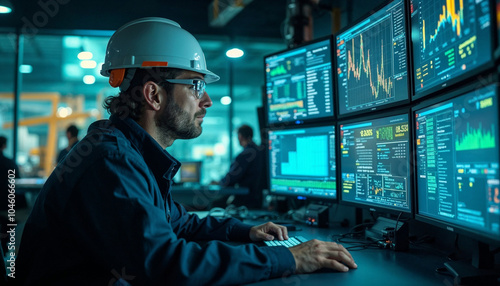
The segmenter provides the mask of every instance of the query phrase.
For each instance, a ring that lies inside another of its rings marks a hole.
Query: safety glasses
[[[164,79],[164,81],[174,84],[179,84],[192,85],[192,90],[194,95],[199,99],[201,99],[205,93],[205,90],[206,82],[200,79]]]

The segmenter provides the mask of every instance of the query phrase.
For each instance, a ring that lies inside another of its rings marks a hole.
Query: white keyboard
[[[291,247],[295,246],[304,242],[308,241],[307,239],[301,236],[292,236],[287,240],[279,241],[281,240],[264,241],[265,245],[268,246],[284,246],[288,248]]]

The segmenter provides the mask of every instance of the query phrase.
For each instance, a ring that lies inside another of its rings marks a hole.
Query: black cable
[[[352,251],[355,250],[361,250],[369,248],[369,247],[378,248],[377,242],[366,241],[362,241],[353,237],[353,235],[357,235],[357,233],[345,233],[347,234],[334,235],[330,238],[334,241],[338,243],[345,244],[351,244],[351,246],[344,247],[347,249]],[[348,241],[345,240],[349,238],[353,239]]]
[[[354,226],[350,229],[349,233],[356,233],[365,231],[366,228],[369,227],[373,226],[374,223],[370,223],[372,222],[368,223],[362,223]],[[356,230],[357,228],[361,228],[362,227],[366,227],[361,230],[357,231]]]
[[[403,212],[400,212],[396,220],[396,223],[394,232],[396,233],[398,230],[398,224],[401,216]]]

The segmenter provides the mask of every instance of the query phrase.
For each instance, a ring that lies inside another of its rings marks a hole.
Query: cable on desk
[[[435,272],[442,275],[446,275],[452,277],[453,277],[455,276],[451,273],[450,272],[446,267],[437,267],[435,270]]]
[[[398,230],[398,225],[400,218],[403,213],[404,212],[400,212],[396,220],[395,228],[394,231],[397,232]]]
[[[452,261],[460,260],[460,255],[462,251],[461,250],[459,246],[459,234],[456,234],[455,238],[454,247],[454,252],[450,254],[447,255],[447,259],[451,260]]]
[[[338,243],[346,244],[350,244],[352,245],[344,248],[351,250],[361,250],[366,249],[371,247],[375,248],[379,248],[377,242],[367,241],[363,241],[358,238],[354,237],[356,236],[361,237],[360,232],[349,232],[351,233],[347,233],[338,235],[332,235],[331,238],[334,241]],[[346,242],[346,239],[350,239],[349,238],[353,240],[347,240]]]
[[[358,233],[362,234],[364,232],[366,228],[371,227],[375,224],[372,222],[368,222],[370,223],[362,223],[354,226],[350,229],[349,233]],[[357,228],[363,228],[362,230],[356,231]]]
[[[231,204],[225,208],[215,207],[209,210],[209,211],[208,215],[212,216],[225,217],[223,218],[236,216],[241,217],[245,217],[247,216],[249,211],[248,210],[246,206],[236,207],[237,206]]]
[[[245,206],[236,207],[235,205],[231,204],[227,206],[225,210],[225,215],[228,216],[236,216],[244,218],[247,217],[249,212],[247,207]]]

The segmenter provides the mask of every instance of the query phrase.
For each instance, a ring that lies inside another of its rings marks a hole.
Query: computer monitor
[[[340,187],[340,203],[363,208],[367,208],[373,211],[385,213],[399,213],[411,214],[412,208],[412,201],[410,177],[410,148],[409,109],[394,113],[379,115],[374,117],[341,122],[339,123],[340,141],[340,172],[341,176]]]
[[[324,119],[332,119],[334,115],[332,72],[332,36],[308,42],[304,45],[269,55],[264,57],[265,70],[266,108],[268,126],[294,125],[313,122]]]
[[[269,170],[270,190],[271,194],[291,196],[301,198],[313,198],[328,201],[336,200],[337,196],[336,183],[335,138],[335,126],[331,124],[319,126],[302,126],[290,129],[278,130],[272,130],[268,132],[269,140]]]
[[[183,161],[181,162],[180,173],[180,183],[192,183],[199,184],[201,181],[201,177],[202,161]]]
[[[495,17],[496,21],[497,37],[497,47],[495,51],[495,58],[498,59],[500,58],[500,0],[496,0],[496,10]]]
[[[390,2],[368,16],[364,17],[358,22],[346,28],[336,36],[337,52],[336,71],[339,116],[370,110],[385,108],[409,101],[408,60],[408,38],[407,15],[404,0],[396,0]]]
[[[416,172],[416,219],[436,225],[451,231],[464,234],[483,243],[492,243],[500,245],[500,212],[499,137],[498,82],[482,87],[476,84],[462,90],[446,95],[446,99],[431,105],[423,103],[414,108]],[[481,268],[481,264],[492,264],[486,253],[476,252],[476,268]]]
[[[415,98],[430,94],[469,78],[474,74],[494,66],[493,57],[495,42],[495,23],[493,16],[495,10],[493,1],[448,0],[450,1],[436,0],[423,1],[411,0],[411,19],[413,50],[413,68],[414,94]]]

